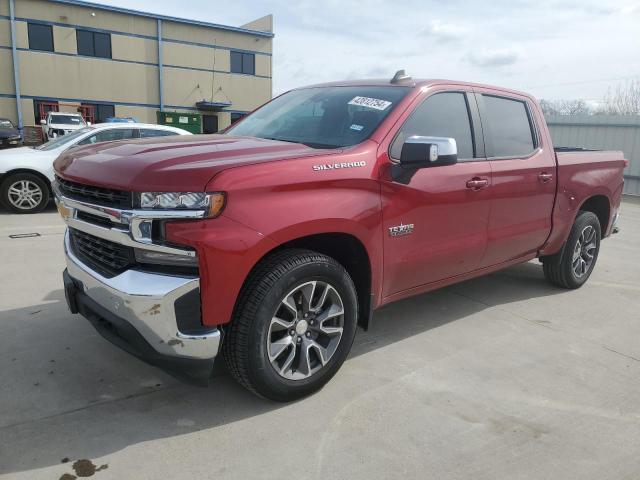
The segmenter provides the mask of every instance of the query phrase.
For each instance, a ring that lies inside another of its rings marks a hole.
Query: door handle
[[[470,189],[478,190],[484,188],[489,185],[489,180],[487,179],[476,178],[466,181],[466,187]]]
[[[553,174],[545,172],[541,172],[538,176],[539,180],[544,183],[546,183],[550,181],[553,177]]]

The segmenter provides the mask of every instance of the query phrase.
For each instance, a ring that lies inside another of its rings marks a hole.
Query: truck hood
[[[211,178],[224,169],[251,164],[318,155],[325,155],[331,151],[313,149],[304,145],[251,137],[236,137],[224,135],[199,135],[162,137],[133,141],[111,142],[71,149],[60,156],[54,163],[55,173],[68,180],[102,187],[131,191],[203,191]]]

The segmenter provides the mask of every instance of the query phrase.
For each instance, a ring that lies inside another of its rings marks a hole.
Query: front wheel
[[[597,216],[591,212],[581,211],[577,216],[568,238],[561,251],[556,254],[542,258],[544,274],[548,281],[562,288],[575,289],[583,285],[591,274],[596,263],[599,252],[601,236],[601,227]]]
[[[0,195],[2,202],[9,210],[15,213],[36,213],[42,211],[46,206],[49,200],[49,188],[46,182],[36,175],[29,173],[18,173],[11,175],[3,181],[0,187]]]
[[[358,312],[356,291],[352,280],[344,268],[332,258],[308,250],[285,250],[268,257],[259,264],[242,291],[232,320],[224,335],[223,353],[229,372],[247,389],[261,396],[278,401],[291,401],[317,391],[333,377],[347,357],[355,336]]]

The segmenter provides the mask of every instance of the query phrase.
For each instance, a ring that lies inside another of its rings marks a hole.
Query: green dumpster
[[[188,131],[194,134],[198,134],[202,133],[202,118],[201,114],[193,113],[167,112],[157,111],[157,123],[161,125],[167,125],[177,127]]]

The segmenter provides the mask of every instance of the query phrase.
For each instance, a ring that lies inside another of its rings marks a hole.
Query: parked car
[[[79,145],[89,145],[102,142],[120,140],[163,136],[184,135],[193,135],[189,132],[175,127],[145,124],[99,124],[81,129],[57,138],[37,147],[24,147],[0,152],[0,202],[11,211],[17,213],[35,213],[41,211],[47,204],[51,195],[50,185],[54,178],[53,161],[62,153]]]
[[[9,119],[4,118],[0,118],[0,146],[5,147],[12,147],[19,146],[22,142],[22,137],[19,130],[15,127]]]
[[[108,117],[105,119],[105,123],[137,123],[136,119],[132,117]]]
[[[40,122],[43,127],[43,131],[45,140],[49,140],[61,136],[65,135],[83,128],[87,126],[87,123],[81,115],[76,113],[54,112],[48,112],[45,119],[41,120]]]
[[[393,80],[335,83],[293,90],[272,100],[221,135],[194,138],[160,139],[137,144],[88,146],[61,156],[55,163],[57,206],[68,226],[65,242],[67,268],[63,276],[69,310],[84,315],[104,337],[151,363],[208,378],[214,358],[222,354],[232,375],[251,392],[278,401],[290,401],[320,389],[338,370],[348,355],[358,324],[367,329],[374,309],[401,299],[538,258],[548,281],[562,288],[578,288],[588,280],[598,257],[601,239],[616,231],[626,162],[621,152],[555,151],[540,106],[532,96],[503,88],[441,80],[414,81],[399,71]]]

